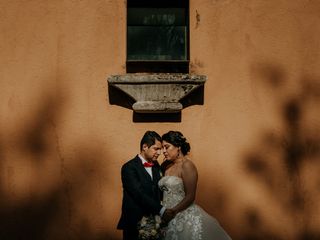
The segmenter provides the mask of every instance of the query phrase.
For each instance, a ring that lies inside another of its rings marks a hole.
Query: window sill
[[[113,75],[108,78],[109,92],[109,98],[110,104],[114,104],[132,109],[137,113],[180,113],[182,109],[188,106],[196,104],[203,104],[203,92],[206,76],[200,75],[169,73],[154,74],[140,73],[135,74]]]
[[[159,61],[145,60],[127,60],[126,63],[126,67],[127,73],[180,73],[185,73],[185,74],[189,72],[189,61],[187,60],[168,60],[164,61],[158,60]]]

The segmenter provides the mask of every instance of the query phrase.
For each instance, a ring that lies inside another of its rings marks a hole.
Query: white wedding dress
[[[165,230],[165,240],[232,240],[219,224],[217,220],[211,216],[207,214],[204,210],[194,203],[186,209],[177,214],[174,219],[171,220]],[[159,186],[163,191],[163,206],[167,208],[172,208],[178,204],[185,196],[184,188],[182,179],[176,176],[164,176],[159,182]]]

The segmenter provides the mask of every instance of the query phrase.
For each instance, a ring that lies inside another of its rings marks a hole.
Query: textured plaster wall
[[[192,146],[191,156],[199,171],[197,203],[217,218],[234,239],[318,239],[320,222],[319,189],[319,121],[320,41],[320,1],[258,0],[243,1],[231,0],[190,0],[190,73],[207,75],[204,106],[191,106],[182,110],[182,123],[133,123],[131,110],[109,104],[106,79],[110,74],[125,74],[126,1],[105,0],[81,1],[0,0],[0,115],[0,239],[19,239],[28,235],[35,239],[120,239],[121,233],[116,228],[121,206],[121,194],[120,169],[122,164],[138,153],[140,138],[146,130],[153,129],[162,134],[170,130],[181,130]]]

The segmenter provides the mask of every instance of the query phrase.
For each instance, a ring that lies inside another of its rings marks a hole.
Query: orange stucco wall
[[[122,164],[138,153],[140,137],[150,128],[162,134],[169,130],[181,130],[192,145],[191,157],[199,170],[197,203],[217,218],[234,239],[297,239],[303,234],[320,237],[319,173],[319,122],[320,36],[320,1],[258,0],[243,1],[233,0],[190,0],[190,72],[207,76],[203,106],[192,106],[183,110],[181,123],[133,123],[131,110],[109,104],[106,80],[110,74],[125,74],[126,1],[107,0],[81,1],[0,0],[0,115],[0,204],[4,233],[18,238],[20,232],[33,235],[35,239],[120,239],[121,233],[116,228],[121,206],[121,194],[120,169]]]

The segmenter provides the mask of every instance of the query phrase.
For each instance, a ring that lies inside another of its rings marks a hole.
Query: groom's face
[[[147,161],[156,161],[161,153],[161,151],[162,145],[160,141],[156,140],[155,139],[155,143],[149,147],[145,144],[143,145],[144,157]]]

